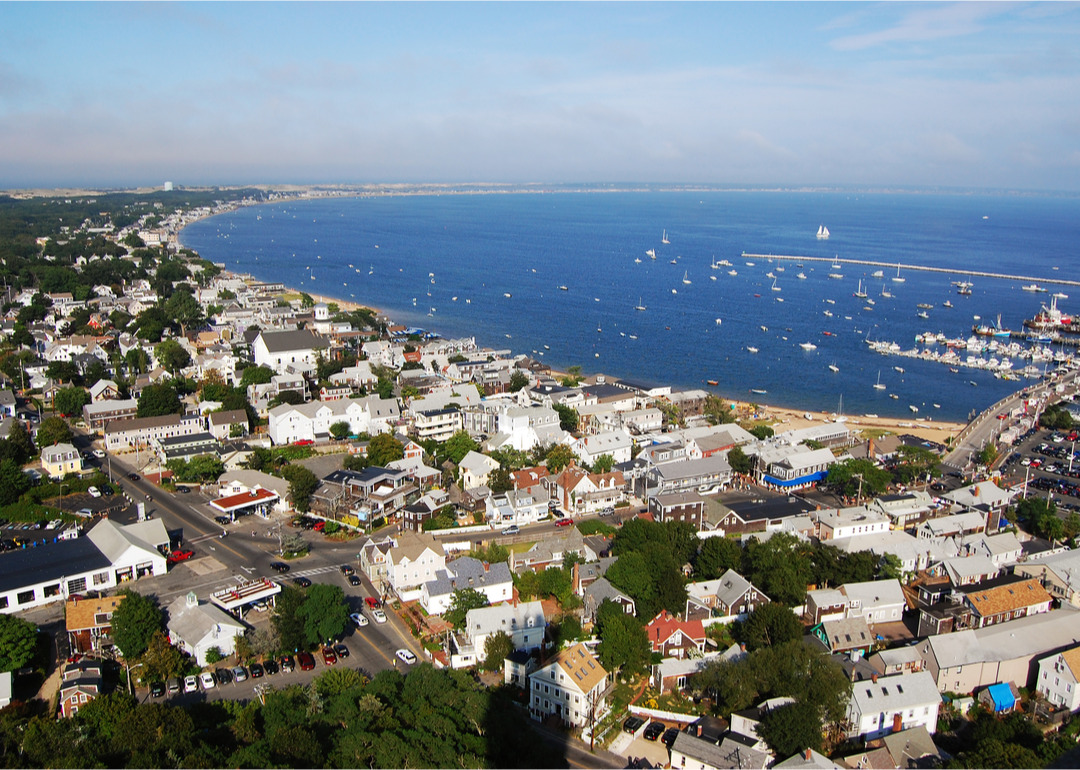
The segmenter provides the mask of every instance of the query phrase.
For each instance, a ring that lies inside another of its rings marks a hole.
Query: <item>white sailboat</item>
[[[891,279],[893,282],[902,283],[906,280],[900,276],[900,265],[898,262],[897,271],[897,275]]]
[[[817,232],[816,237],[819,239],[828,239],[830,235],[828,228],[822,224]]]
[[[644,311],[648,308],[642,304],[641,303],[641,298],[639,295],[639,303],[636,307],[635,305],[635,310],[642,311]]]
[[[650,249],[646,251],[646,255],[655,260],[656,258],[655,251],[654,249]]]
[[[886,390],[886,385],[880,382],[880,369],[878,375],[877,382],[873,385],[874,389],[881,390]]]
[[[865,298],[869,295],[862,289],[861,282],[861,278],[859,281],[858,289],[853,296],[860,298]]]
[[[667,245],[671,244],[667,237],[666,234],[666,228],[663,232],[662,241],[663,244]]]
[[[839,369],[835,362],[828,366],[829,370],[835,373],[839,373]]]
[[[776,285],[776,278],[774,278],[773,283],[771,287],[771,290],[775,292],[780,292],[781,288]]]
[[[684,271],[684,275],[683,282],[685,284],[690,284],[691,282],[688,278],[688,271]]]

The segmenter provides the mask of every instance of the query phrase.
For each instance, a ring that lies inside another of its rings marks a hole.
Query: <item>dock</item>
[[[743,252],[741,257],[753,259],[770,259],[800,262],[815,262],[833,264],[868,266],[878,268],[899,268],[903,270],[940,273],[1015,281],[1024,281],[1072,286],[1080,286],[1080,281],[1061,278],[1031,276],[949,268],[891,262],[842,258],[832,258],[750,253]]]

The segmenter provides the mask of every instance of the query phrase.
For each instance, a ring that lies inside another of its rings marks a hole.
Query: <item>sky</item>
[[[282,184],[430,182],[573,183],[649,183],[790,186],[930,187],[1080,191],[1080,5],[1069,3],[684,3],[622,2],[102,3],[0,3],[0,188],[87,186]]]

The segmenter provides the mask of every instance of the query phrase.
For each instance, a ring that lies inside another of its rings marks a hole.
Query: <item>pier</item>
[[[1029,281],[1033,283],[1044,283],[1073,286],[1080,286],[1080,281],[1060,278],[1042,277],[996,273],[992,272],[946,268],[891,262],[852,259],[835,257],[831,258],[749,253],[743,252],[741,257],[756,259],[771,259],[801,262],[814,262],[869,266],[879,268],[899,268],[903,270],[929,272],[1017,281]]]

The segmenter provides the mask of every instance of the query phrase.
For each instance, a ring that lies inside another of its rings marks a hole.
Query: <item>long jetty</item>
[[[1080,286],[1080,281],[1060,278],[1028,276],[970,270],[935,267],[930,266],[868,260],[783,255],[769,254],[759,254],[743,252],[742,258],[772,259],[802,262],[814,262],[859,265],[886,268],[898,268],[906,270],[941,273],[1018,281],[1030,281],[1034,283],[1047,283],[1074,286]]]

